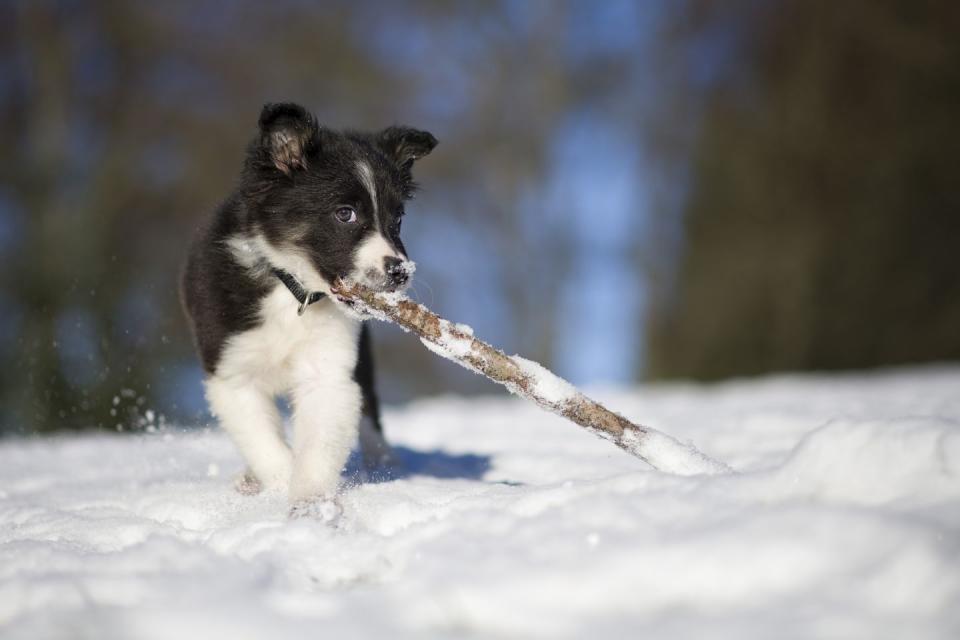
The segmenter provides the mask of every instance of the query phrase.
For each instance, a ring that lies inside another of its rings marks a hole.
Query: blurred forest
[[[655,318],[648,365],[651,375],[714,379],[784,370],[834,370],[960,358],[960,4],[945,2],[794,2],[742,4],[739,12],[726,3],[704,3],[679,26],[682,38],[731,33],[731,63],[716,71],[711,89],[703,96],[702,119],[691,147],[689,192],[683,207],[685,238],[676,283],[668,290]],[[680,102],[691,99],[681,85]]]
[[[413,293],[419,300],[505,349],[542,362],[578,384],[626,383],[645,377],[719,378],[784,370],[855,368],[960,358],[960,287],[955,266],[959,234],[956,149],[960,148],[960,12],[954,4],[884,0],[867,3],[779,0],[764,2],[348,2],[25,1],[0,4],[0,130],[6,151],[0,158],[0,322],[0,434],[91,428],[122,430],[204,420],[201,378],[176,296],[176,280],[190,233],[231,189],[264,101],[301,101],[332,127],[379,128],[399,122],[430,130],[442,144],[415,172],[423,189],[404,224],[404,242],[419,265]],[[375,339],[383,394],[394,403],[426,394],[492,391],[484,381],[441,360],[392,327],[376,326]]]

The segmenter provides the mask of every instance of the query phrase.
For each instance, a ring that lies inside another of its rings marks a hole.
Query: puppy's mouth
[[[335,304],[341,307],[347,314],[352,316],[361,320],[367,320],[374,317],[369,308],[360,300],[344,293],[351,290],[354,284],[351,280],[344,278],[338,278],[330,288],[330,295]]]
[[[342,276],[336,279],[330,287],[331,298],[347,312],[354,316],[364,320],[377,316],[364,303],[349,295],[340,295],[344,291],[349,291],[356,284],[376,294],[400,294],[407,289],[416,266],[411,260],[399,260],[389,265],[385,271],[374,268],[369,268],[355,275]]]

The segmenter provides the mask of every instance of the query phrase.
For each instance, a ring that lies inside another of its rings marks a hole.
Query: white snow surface
[[[0,441],[0,638],[286,638],[331,637],[436,638],[960,638],[960,368],[940,367],[843,376],[786,376],[708,386],[680,385],[589,392],[614,410],[670,434],[731,465],[738,473],[686,477],[659,473],[610,444],[526,402],[509,397],[428,399],[386,412],[385,425],[405,469],[386,481],[353,482],[343,495],[344,516],[338,529],[312,520],[288,521],[286,501],[278,495],[240,496],[231,485],[242,464],[225,436],[217,430],[163,431],[154,434],[77,436]]]

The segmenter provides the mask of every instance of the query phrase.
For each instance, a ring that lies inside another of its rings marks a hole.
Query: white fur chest
[[[327,298],[308,307],[302,317],[297,314],[298,303],[283,285],[279,284],[263,300],[260,313],[262,324],[254,329],[231,337],[226,343],[216,373],[217,378],[232,378],[255,383],[261,388],[273,393],[281,393],[313,377],[338,377],[351,375],[357,359],[357,343],[360,325],[359,321],[346,315]]]

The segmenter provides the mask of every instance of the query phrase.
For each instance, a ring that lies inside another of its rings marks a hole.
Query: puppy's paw
[[[334,525],[338,523],[343,513],[343,509],[339,502],[334,498],[317,498],[313,499],[296,500],[291,506],[289,514],[289,519],[297,519],[308,518]]]
[[[234,478],[234,489],[242,495],[251,496],[259,494],[263,489],[263,485],[249,469]]]

